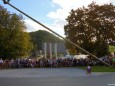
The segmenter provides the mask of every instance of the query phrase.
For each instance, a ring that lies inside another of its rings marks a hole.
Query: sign
[[[109,52],[115,52],[115,46],[109,45]]]
[[[115,58],[113,58],[112,61],[115,62]]]

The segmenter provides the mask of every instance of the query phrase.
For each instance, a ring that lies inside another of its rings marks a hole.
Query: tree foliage
[[[26,55],[29,53],[32,47],[32,43],[30,42],[30,38],[28,33],[26,32],[25,31],[26,28],[21,15],[18,15],[14,13],[12,14],[6,10],[6,9],[1,6],[0,7],[0,57],[5,58],[15,58]]]
[[[84,6],[81,8],[76,9],[78,10],[74,10],[72,9],[69,16],[68,15],[67,19],[66,19],[68,23],[64,26],[64,27],[66,38],[77,44],[86,50],[98,56],[102,56],[106,54],[107,54],[108,51],[107,48],[109,44],[114,45],[115,45],[115,6],[111,4],[98,5],[94,2],[87,6],[89,7],[84,7]]]

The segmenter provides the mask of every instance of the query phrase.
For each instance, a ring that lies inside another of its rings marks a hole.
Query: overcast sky
[[[64,36],[64,28],[63,28],[66,23],[65,18],[67,18],[67,16],[68,16],[71,9],[76,9],[80,7],[85,6],[85,7],[91,3],[93,1],[100,5],[104,4],[108,4],[111,3],[115,5],[115,0],[11,0],[10,3],[26,13],[40,22],[51,28],[52,30],[58,33],[63,36]],[[23,15],[24,19],[25,23],[26,21],[27,31],[31,32],[32,31],[41,30],[39,29],[47,30],[45,29],[28,18],[24,16]],[[4,5],[2,1],[3,0],[0,0],[0,4],[6,8],[8,8],[6,9],[12,13],[14,13],[21,14],[9,6],[8,5]]]

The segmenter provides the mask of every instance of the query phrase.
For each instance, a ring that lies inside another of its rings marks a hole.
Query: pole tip
[[[2,0],[4,4],[8,4],[10,0]]]

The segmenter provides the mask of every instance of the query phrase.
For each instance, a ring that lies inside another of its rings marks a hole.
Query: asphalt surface
[[[0,86],[115,86],[115,73],[93,73],[90,75],[86,75],[85,71],[77,68],[31,68],[29,69],[10,69],[0,70]]]

